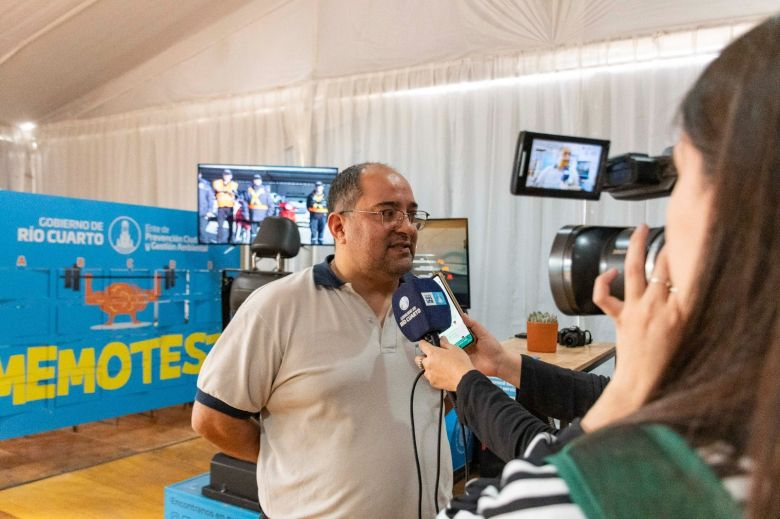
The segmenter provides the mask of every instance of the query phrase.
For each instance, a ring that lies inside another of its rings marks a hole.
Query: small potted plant
[[[529,352],[552,353],[556,351],[557,343],[558,324],[556,315],[548,312],[534,311],[527,317],[527,348]]]

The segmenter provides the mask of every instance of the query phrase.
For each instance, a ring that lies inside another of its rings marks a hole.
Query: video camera
[[[511,185],[512,194],[519,195],[591,200],[599,200],[603,190],[619,200],[644,200],[668,196],[674,187],[677,175],[668,148],[663,155],[653,157],[639,153],[628,153],[607,159],[610,141],[523,131],[518,136]],[[624,288],[622,268],[633,227],[570,226],[559,230],[553,242],[548,263],[550,284],[555,303],[562,312],[568,315],[593,315],[603,313],[592,301],[593,286],[597,276],[616,266],[621,273],[611,284],[611,293],[622,299]],[[651,276],[657,256],[664,244],[664,228],[653,228],[648,239],[645,272],[647,279]]]

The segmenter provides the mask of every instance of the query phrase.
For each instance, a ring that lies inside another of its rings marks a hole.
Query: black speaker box
[[[258,500],[257,479],[255,464],[233,458],[222,453],[218,453],[212,458],[210,468],[210,483],[202,488],[202,494],[207,497],[254,511],[262,513]]]

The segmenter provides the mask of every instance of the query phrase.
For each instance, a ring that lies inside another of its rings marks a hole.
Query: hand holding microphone
[[[415,359],[417,366],[426,371],[425,375],[433,387],[454,392],[458,383],[464,374],[474,368],[467,354],[461,349],[454,346],[445,338],[440,339],[439,334],[451,325],[451,312],[445,295],[441,287],[433,279],[413,278],[403,282],[393,295],[392,303],[394,315],[401,331],[411,342],[418,342],[425,356],[419,356]]]
[[[424,375],[433,387],[451,392],[455,392],[460,381],[467,372],[475,369],[468,354],[463,350],[451,344],[446,338],[442,338],[438,348],[423,340],[418,344],[425,355],[420,362],[425,370]]]
[[[495,337],[480,323],[464,314],[463,319],[471,332],[476,338],[475,344],[465,350],[474,366],[478,370],[486,376],[500,377],[515,385],[519,379],[519,373],[515,374],[512,370],[515,364],[520,363],[519,356],[509,354]]]

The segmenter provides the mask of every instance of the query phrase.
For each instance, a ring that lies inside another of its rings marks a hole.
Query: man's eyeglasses
[[[380,215],[384,227],[390,229],[399,227],[403,222],[404,218],[408,219],[411,224],[418,230],[422,229],[430,214],[424,211],[410,211],[406,212],[395,209],[385,209],[380,211],[352,210],[341,211],[340,214],[351,213],[349,212]]]

